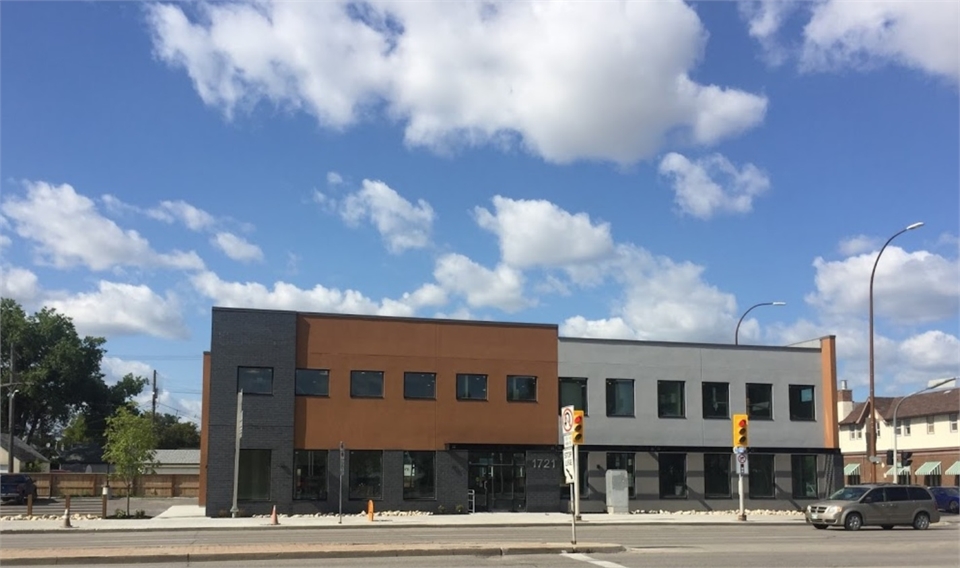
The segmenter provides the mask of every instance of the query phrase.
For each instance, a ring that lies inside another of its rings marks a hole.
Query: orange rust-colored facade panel
[[[821,339],[821,391],[824,397],[823,405],[824,411],[823,423],[824,427],[824,448],[830,448],[839,449],[839,426],[837,382],[836,349],[836,336],[828,336]]]
[[[298,449],[330,449],[343,441],[350,449],[388,449],[421,450],[443,449],[447,443],[555,445],[558,396],[556,326],[402,319],[390,320],[305,314],[298,317],[297,368],[329,369],[330,379],[329,397],[296,397],[294,446]],[[350,371],[384,371],[384,397],[379,399],[350,397]],[[436,373],[436,400],[409,400],[404,398],[404,372]],[[461,401],[456,399],[456,374],[487,374],[487,401]],[[531,375],[537,377],[537,402],[507,402],[507,375]]]

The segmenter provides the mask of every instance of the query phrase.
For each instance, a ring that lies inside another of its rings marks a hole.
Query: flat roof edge
[[[406,316],[386,316],[367,314],[354,314],[330,312],[312,312],[289,310],[231,307],[213,306],[211,311],[234,312],[246,312],[284,314],[306,317],[338,319],[345,319],[415,323],[428,323],[450,325],[458,325],[547,329],[555,331],[559,329],[559,324],[496,321],[463,319],[418,317]]]
[[[663,341],[659,340],[634,340],[620,339],[586,338],[560,336],[558,341],[563,342],[603,343],[622,345],[673,347],[687,347],[710,348],[746,351],[750,350],[771,351],[818,352],[822,350],[820,346],[805,347],[801,346],[781,346],[773,345],[733,344],[698,342]]]

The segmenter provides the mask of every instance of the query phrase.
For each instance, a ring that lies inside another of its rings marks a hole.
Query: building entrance
[[[470,451],[468,455],[469,481],[469,488],[475,492],[475,505],[477,511],[509,511],[516,512],[525,510],[526,500],[525,465],[525,452]]]

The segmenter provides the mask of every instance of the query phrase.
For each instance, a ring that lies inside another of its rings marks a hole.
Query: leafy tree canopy
[[[177,416],[170,414],[157,415],[157,421],[156,425],[158,440],[157,444],[157,449],[196,449],[200,447],[200,435],[196,425],[192,422],[182,421]]]
[[[0,303],[0,327],[2,334],[0,345],[0,380],[5,383],[11,379],[11,346],[16,345],[16,389],[15,434],[41,450],[49,443],[55,442],[61,430],[79,415],[85,415],[81,438],[103,444],[107,417],[111,416],[117,408],[141,393],[147,383],[146,379],[128,375],[112,387],[104,382],[101,367],[105,341],[103,337],[79,336],[71,319],[50,308],[44,308],[29,316],[16,301],[4,297]],[[2,394],[3,409],[6,413],[11,388],[5,387]],[[81,435],[78,425],[70,436]],[[2,423],[8,423],[5,415]]]
[[[114,476],[123,480],[127,488],[127,514],[129,514],[131,488],[138,477],[153,471],[157,436],[150,416],[139,414],[126,405],[121,405],[112,416],[107,418],[106,441],[103,457],[106,462],[114,466]]]

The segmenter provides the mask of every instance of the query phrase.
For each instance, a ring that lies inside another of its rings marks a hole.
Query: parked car
[[[920,530],[927,529],[931,523],[940,522],[940,515],[936,501],[931,493],[924,487],[912,485],[878,484],[865,484],[845,487],[831,495],[827,500],[814,503],[808,506],[805,511],[806,522],[818,529],[825,529],[830,526],[841,526],[847,530],[857,530],[864,526],[879,526],[885,529],[891,529],[895,526],[904,525]]]
[[[938,509],[942,511],[946,511],[955,514],[960,513],[960,488],[956,487],[942,486],[935,486],[927,488],[933,495],[936,501]]]
[[[37,489],[35,483],[28,475],[20,474],[9,474],[5,473],[0,475],[0,500],[4,501],[13,500],[18,504],[26,502],[28,496],[32,495],[35,501],[37,498]]]

